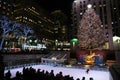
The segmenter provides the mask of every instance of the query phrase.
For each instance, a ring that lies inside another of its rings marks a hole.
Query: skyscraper
[[[8,16],[11,16],[13,13],[13,5],[12,5],[8,3],[3,0],[0,0],[0,13],[1,17],[2,15],[10,17]]]
[[[113,49],[113,41],[112,39],[113,35],[120,35],[119,29],[120,30],[118,26],[120,26],[120,11],[118,3],[119,3],[119,0],[74,0],[72,7],[72,13],[73,17],[72,15],[73,25],[72,23],[73,28],[72,29],[73,37],[76,37],[77,35],[77,31],[79,23],[79,22],[82,18],[82,16],[87,8],[88,3],[89,4],[92,4],[92,6],[97,14],[100,16],[102,24],[101,22],[101,25],[102,27],[103,25],[105,33],[107,38],[108,44],[109,42],[108,47],[109,45],[108,49]]]
[[[10,18],[14,21],[20,23],[29,25],[31,28],[32,26],[32,28],[37,36],[40,40],[45,39],[52,42],[53,40],[54,42],[54,23],[50,18],[47,13],[48,12],[36,3],[31,0],[0,0],[0,15],[2,15],[6,16]]]

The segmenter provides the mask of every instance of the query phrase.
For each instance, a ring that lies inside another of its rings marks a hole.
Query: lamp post
[[[71,39],[72,44],[72,48],[76,48],[75,47],[78,42],[78,39],[76,38],[72,38],[74,39]]]
[[[55,43],[55,48],[57,51],[58,44],[58,40],[56,38]]]

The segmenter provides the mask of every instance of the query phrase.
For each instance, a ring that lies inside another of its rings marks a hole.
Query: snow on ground
[[[47,71],[46,70],[49,72],[52,70],[54,70],[54,74],[56,74],[60,72],[61,70],[63,74],[64,75],[68,75],[73,76],[74,80],[77,80],[75,79],[80,78],[80,80],[81,80],[82,77],[86,77],[86,79],[84,80],[89,80],[90,77],[93,77],[94,80],[110,80],[110,76],[109,71],[102,71],[94,70],[90,70],[88,74],[87,74],[85,69],[75,68],[60,67],[56,67],[47,65],[33,65],[35,66],[30,66],[36,69],[36,70],[39,69]],[[17,71],[22,72],[22,69],[24,68],[15,68],[17,69],[12,69],[10,70],[13,78],[14,76],[15,78],[15,75]],[[9,70],[5,70],[5,74],[7,71]]]

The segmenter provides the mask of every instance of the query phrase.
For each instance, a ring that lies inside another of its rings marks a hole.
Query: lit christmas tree
[[[91,5],[88,5],[88,8],[85,12],[80,22],[78,29],[78,35],[77,33],[78,37],[78,41],[79,39],[78,45],[80,49],[96,49],[100,48],[104,45],[106,37],[105,36],[103,26],[101,26],[101,22],[99,16],[95,13],[94,9],[91,8]]]

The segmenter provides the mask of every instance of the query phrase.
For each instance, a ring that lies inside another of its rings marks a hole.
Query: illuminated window
[[[114,22],[111,22],[111,24],[114,24]]]
[[[3,8],[4,9],[6,9],[4,5]]]
[[[75,0],[74,3],[78,2]]]
[[[103,1],[103,5],[105,8],[106,4],[106,1]]]
[[[116,9],[115,7],[114,10]]]
[[[9,13],[6,14],[9,15]]]
[[[3,3],[6,4],[6,2]]]
[[[102,6],[107,6],[105,4]]]
[[[99,5],[99,7],[102,7],[102,5]]]
[[[80,15],[84,14],[82,13],[81,11]]]
[[[93,7],[96,8],[95,4]]]
[[[58,30],[58,28],[54,28],[54,30]]]
[[[8,10],[9,11],[10,11],[9,7]]]
[[[99,7],[102,7],[101,2],[99,2]]]
[[[105,25],[105,29],[108,29],[108,27],[109,26]]]
[[[32,7],[33,10],[35,10],[35,7]]]
[[[75,1],[74,6],[76,6],[76,2]]]
[[[58,31],[54,32],[57,33],[58,33]]]
[[[41,23],[41,21],[38,21],[38,23]]]

